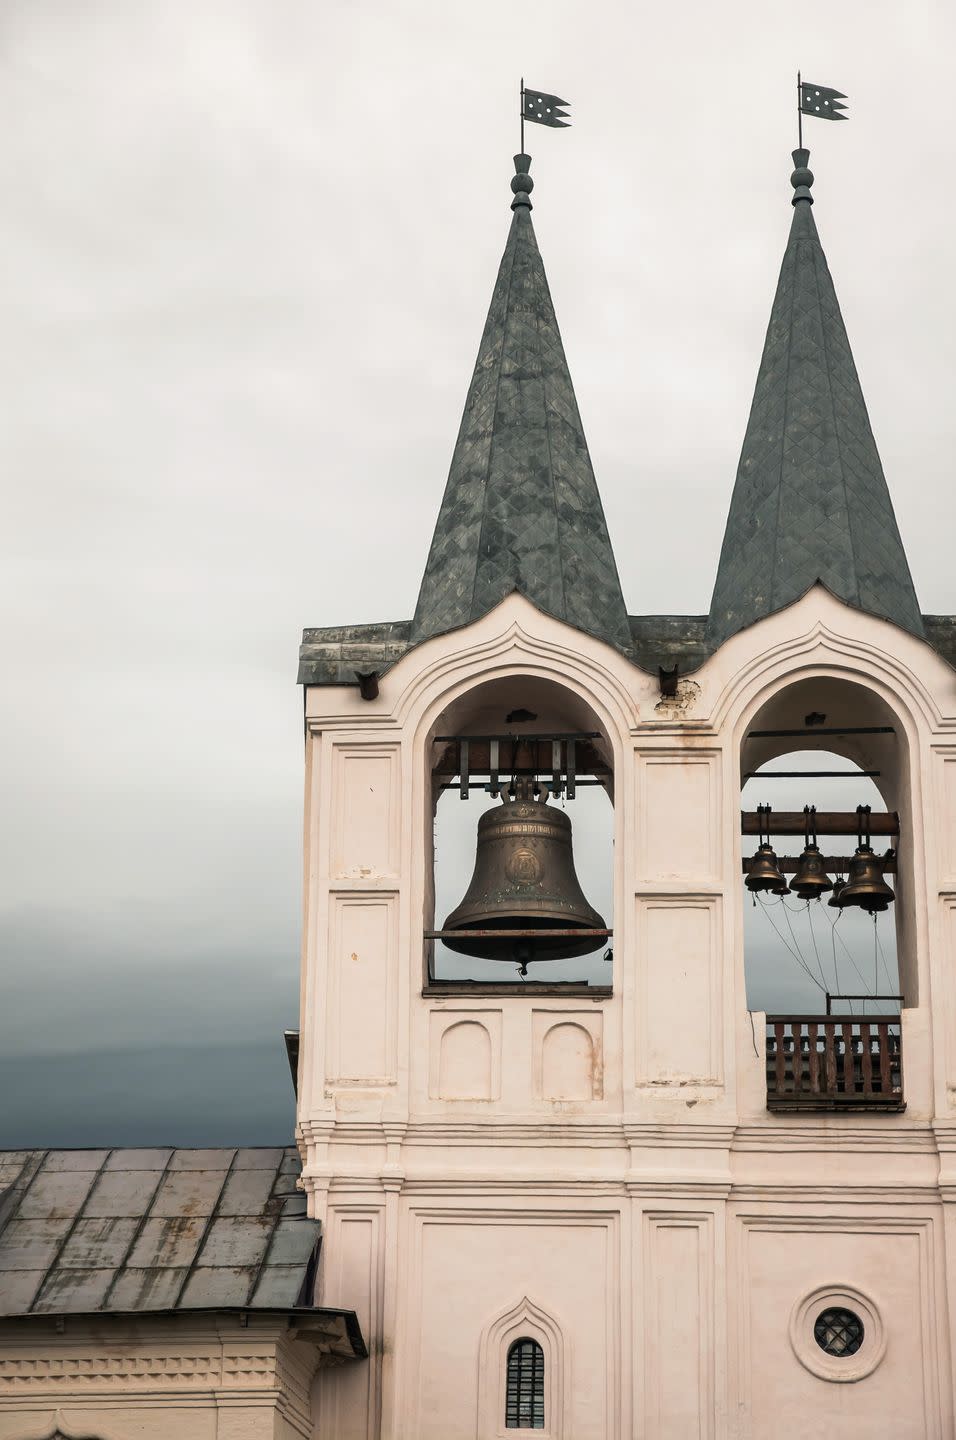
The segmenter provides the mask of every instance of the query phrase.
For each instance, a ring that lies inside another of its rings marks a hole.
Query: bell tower
[[[795,152],[793,218],[740,463],[709,616],[628,616],[532,218],[530,157],[515,156],[512,217],[413,619],[304,631],[300,664],[306,727],[304,914],[297,1132],[310,1211],[325,1227],[318,1300],[356,1309],[372,1355],[367,1365],[321,1373],[317,1433],[343,1440],[505,1440],[512,1431],[578,1440],[762,1440],[788,1428],[838,1437],[952,1434],[951,1313],[956,1313],[952,1156],[956,1151],[956,981],[947,961],[956,911],[956,704],[950,619],[921,616],[839,308],[814,222],[807,152]],[[829,906],[840,840],[866,819],[863,898],[899,945],[899,992],[887,1010],[763,1011],[748,996],[746,905]],[[886,810],[829,812],[750,805],[743,788],[795,744],[838,754],[875,779]]]

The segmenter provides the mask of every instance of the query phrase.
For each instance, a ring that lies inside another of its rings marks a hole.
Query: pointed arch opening
[[[499,1314],[483,1330],[478,1347],[479,1387],[478,1435],[483,1440],[506,1440],[524,1433],[560,1440],[567,1432],[567,1413],[571,1383],[566,1340],[558,1320],[540,1305],[526,1296]]]
[[[543,958],[547,946],[531,936],[500,944],[476,942],[469,954],[451,938],[430,938],[428,933],[444,929],[450,917],[458,927],[494,930],[497,914],[516,916],[513,928],[562,927],[599,931],[613,929],[614,778],[612,744],[590,705],[571,689],[537,675],[511,675],[479,683],[447,707],[432,726],[427,748],[428,769],[425,874],[425,991],[503,987],[514,993],[540,993],[541,987],[610,994],[612,945],[611,936],[596,933],[566,947],[576,952],[562,958]],[[506,815],[503,806],[528,800],[545,806],[571,847],[558,838],[535,837],[522,847],[517,838],[478,844],[480,819]],[[502,873],[481,889],[486,899],[466,926],[460,912],[467,893],[474,900],[473,878],[479,858],[482,864],[500,864]],[[550,886],[548,866],[563,853],[571,867]],[[494,959],[481,951],[494,948],[500,952]],[[538,897],[543,919],[533,912]],[[563,919],[565,901],[570,920]]]

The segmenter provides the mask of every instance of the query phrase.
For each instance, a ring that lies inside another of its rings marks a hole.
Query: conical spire
[[[793,151],[794,216],[776,292],[727,523],[709,617],[708,635],[711,649],[755,621],[794,602],[818,580],[842,601],[923,636],[922,618],[830,273],[813,219],[808,150]]]
[[[463,626],[485,614],[515,589],[544,611],[625,651],[630,645],[630,631],[620,583],[531,216],[529,156],[515,156],[513,218],[490,307],[413,620],[411,643]]]

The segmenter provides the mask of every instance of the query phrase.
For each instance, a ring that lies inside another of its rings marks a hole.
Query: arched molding
[[[871,692],[886,705],[900,723],[901,738],[908,749],[911,765],[918,760],[921,721],[926,719],[912,704],[912,697],[887,684],[884,678],[874,673],[873,666],[848,666],[839,653],[820,646],[804,658],[803,663],[795,664],[792,659],[759,676],[760,687],[739,696],[740,702],[728,719],[734,745],[739,750],[755,717],[773,698],[801,682],[812,679],[824,679],[841,681]],[[796,738],[792,748],[800,748]]]
[[[442,1029],[439,1039],[437,1097],[443,1100],[470,1100],[489,1101],[496,1097],[496,1087],[494,1081],[494,1056],[492,1039],[488,1026],[476,1017],[470,1016],[453,1021]]]
[[[449,636],[435,638],[402,659],[390,673],[389,680],[399,686],[393,713],[395,721],[421,738],[444,708],[474,688],[491,680],[526,674],[550,681],[584,698],[598,716],[616,751],[638,719],[634,666],[609,647],[547,617],[539,617],[527,601],[515,596],[506,598],[484,621],[454,634],[454,647],[448,644]],[[554,632],[553,639],[535,629],[537,619]],[[403,674],[417,664],[417,669],[406,681]],[[493,630],[489,622],[493,616],[499,623]],[[510,604],[512,617],[506,615]]]
[[[819,620],[803,633],[788,635],[776,643],[753,650],[735,663],[716,699],[713,711],[713,725],[719,732],[738,723],[743,710],[756,711],[776,689],[815,672],[864,684],[878,693],[892,709],[902,713],[909,726],[911,743],[920,725],[933,731],[947,726],[933,694],[921,676],[896,653],[877,643],[844,633]],[[906,635],[904,648],[922,644]]]
[[[600,1075],[596,1070],[595,1038],[586,1026],[577,1019],[559,1019],[544,1032],[541,1043],[539,1091],[542,1099],[561,1101],[588,1101],[604,1098]]]
[[[586,704],[595,717],[611,748],[613,769],[617,772],[621,765],[630,726],[629,719],[614,693],[605,688],[599,671],[581,662],[581,657],[569,655],[556,646],[544,650],[539,646],[526,644],[524,636],[517,624],[494,648],[479,655],[468,651],[436,668],[431,687],[421,689],[417,697],[413,744],[418,749],[424,747],[440,716],[453,703],[492,681],[518,677],[526,677],[546,680]]]
[[[479,1394],[477,1440],[506,1440],[524,1434],[534,1434],[548,1440],[560,1440],[568,1432],[567,1413],[571,1384],[569,1344],[557,1319],[524,1295],[516,1304],[501,1312],[488,1323],[481,1335],[478,1358]],[[534,1340],[541,1346],[544,1356],[544,1428],[530,1431],[505,1428],[505,1400],[508,1352],[513,1342],[524,1337]]]

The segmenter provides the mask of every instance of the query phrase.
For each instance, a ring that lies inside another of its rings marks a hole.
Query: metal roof
[[[301,1168],[295,1148],[152,1149],[0,1151],[0,1316],[178,1311],[217,1308],[284,1309],[311,1304],[311,1282],[322,1227],[306,1216],[306,1198],[296,1187]]]
[[[411,628],[411,644],[471,623],[516,589],[544,611],[627,652],[631,643],[626,607],[548,285],[531,220],[529,156],[517,156],[512,223],[497,278]]]
[[[511,590],[519,590],[543,610],[618,647],[639,667],[653,674],[659,666],[692,674],[729,636],[800,598],[818,580],[849,605],[886,618],[923,638],[956,669],[956,616],[921,616],[836,294],[813,218],[808,151],[794,152],[794,211],[738,469],[709,616],[628,616],[530,214],[525,156],[519,158],[514,216],[490,309],[413,621],[308,628],[303,632],[298,677],[301,685],[356,685],[360,673],[384,674],[421,640],[475,621]]]
[[[924,626],[837,298],[812,214],[812,174],[807,167],[809,151],[795,151],[793,220],[776,292],[729,513],[709,617],[708,644],[711,651],[736,632],[795,601],[818,581],[845,603],[891,621],[923,638]]]

